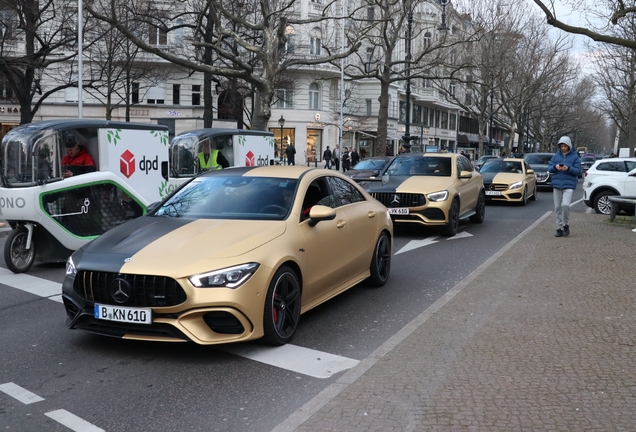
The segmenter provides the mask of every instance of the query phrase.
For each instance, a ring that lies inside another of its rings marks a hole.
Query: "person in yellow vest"
[[[217,148],[210,152],[210,145],[209,141],[202,145],[201,150],[198,154],[198,158],[199,166],[201,171],[218,170],[229,167],[229,162]]]

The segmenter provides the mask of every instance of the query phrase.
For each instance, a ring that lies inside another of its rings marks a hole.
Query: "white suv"
[[[583,183],[584,201],[586,205],[593,208],[597,213],[604,214],[610,214],[611,208],[611,204],[609,200],[609,196],[625,196],[636,197],[636,158],[610,158],[598,160],[586,171]],[[626,211],[634,212],[633,206]]]

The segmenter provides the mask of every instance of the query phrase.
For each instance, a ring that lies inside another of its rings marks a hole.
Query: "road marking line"
[[[439,242],[436,239],[440,236],[433,236],[420,240],[412,240],[403,247],[397,252],[393,255],[395,255],[409,251],[419,248],[424,247],[428,245],[433,244]]]
[[[39,402],[45,400],[37,395],[19,386],[12,382],[0,385],[0,390],[10,396],[25,404],[29,404]]]
[[[52,411],[44,414],[48,417],[58,422],[72,430],[78,432],[105,432],[105,430],[98,427],[65,410],[61,408],[60,410]]]
[[[244,344],[236,344],[221,348],[221,350],[256,361],[283,369],[289,370],[316,378],[328,378],[337,373],[354,367],[360,362],[357,360],[335,355],[311,349],[289,344],[277,347],[264,347],[248,343]]]
[[[463,231],[456,234],[455,236],[447,238],[447,240],[452,240],[469,237],[472,237],[473,235],[467,232]]]
[[[62,286],[60,283],[51,281],[26,274],[15,274],[9,270],[4,268],[0,268],[0,279],[4,285],[7,285],[41,297],[50,298],[53,296],[61,296],[62,290]]]

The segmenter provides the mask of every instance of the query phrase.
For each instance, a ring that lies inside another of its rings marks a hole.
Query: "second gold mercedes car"
[[[483,178],[485,189],[485,193],[487,200],[495,201],[516,202],[522,205],[526,205],[528,199],[533,200],[537,200],[537,179],[534,172],[529,165],[524,159],[510,158],[504,159],[492,159],[487,161],[481,166],[480,171]]]
[[[435,227],[441,227],[445,235],[454,236],[457,231],[460,219],[468,218],[475,223],[482,223],[485,216],[485,198],[482,177],[473,167],[469,160],[461,154],[453,153],[405,153],[396,157],[393,161],[375,181],[367,181],[361,183],[370,194],[385,205],[395,223],[414,224]]]
[[[191,341],[203,345],[245,341],[262,338],[269,344],[280,345],[289,342],[297,329],[300,315],[361,282],[374,286],[382,286],[388,281],[391,266],[393,227],[387,209],[351,180],[334,171],[303,167],[266,166],[226,169],[205,174],[191,180],[149,214],[116,227],[75,252],[68,260],[63,292],[68,327],[114,337],[153,341]]]

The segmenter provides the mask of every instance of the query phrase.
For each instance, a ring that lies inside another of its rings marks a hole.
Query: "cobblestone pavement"
[[[336,383],[280,425],[275,431],[293,430],[305,432],[352,431],[632,431],[636,430],[636,274],[635,257],[636,235],[628,226],[608,224],[606,215],[571,213],[572,235],[555,239],[554,215],[550,214],[516,243],[489,264],[438,310],[430,314],[396,346],[376,356],[377,362],[347,382],[346,374]]]

